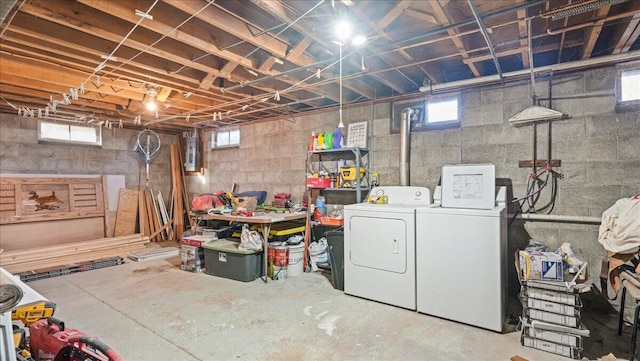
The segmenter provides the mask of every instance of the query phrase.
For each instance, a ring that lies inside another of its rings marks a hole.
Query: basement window
[[[616,111],[636,111],[640,109],[640,69],[619,69],[618,72],[616,88],[617,98],[617,102]]]
[[[221,148],[236,147],[240,145],[240,129],[226,129],[212,132],[211,145],[212,143],[212,149]]]
[[[633,71],[622,72],[621,77],[621,87],[620,100],[623,102],[629,101],[640,100],[640,70]]]
[[[38,141],[48,143],[73,144],[79,145],[102,146],[101,127],[97,127],[79,124],[72,124],[70,123],[41,120],[38,123]]]
[[[437,96],[427,99],[397,102],[392,105],[392,116],[391,133],[397,133],[400,131],[401,117],[402,110],[408,108],[412,110],[410,117],[410,129],[412,132],[417,131],[423,131],[443,129],[459,127],[460,123],[459,111],[460,101],[460,97],[458,93],[453,95]]]

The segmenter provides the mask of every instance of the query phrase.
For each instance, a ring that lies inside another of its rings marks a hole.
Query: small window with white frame
[[[618,69],[616,82],[617,110],[622,111],[628,111],[626,110],[637,111],[640,107],[640,67],[636,66],[634,68],[626,67],[621,67]]]
[[[392,116],[391,133],[398,133],[400,130],[401,116],[402,111],[408,108],[412,110],[409,116],[410,127],[411,131],[425,131],[439,129],[454,128],[460,126],[460,94],[456,94],[440,95],[431,97],[427,99],[419,99],[411,101],[405,101],[393,103],[392,108]]]
[[[75,144],[79,145],[102,146],[101,127],[96,127],[88,125],[63,122],[59,122],[47,120],[39,120],[38,125],[38,141],[48,143]]]
[[[240,145],[240,129],[237,128],[233,129],[224,129],[211,132],[212,136],[211,141],[212,146],[211,147],[212,149],[221,148],[236,147]]]

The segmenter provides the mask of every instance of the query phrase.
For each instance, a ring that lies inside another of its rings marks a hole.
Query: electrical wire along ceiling
[[[617,54],[632,53],[640,48],[640,0],[473,0],[395,1],[337,0],[209,0],[21,0],[3,1],[0,10],[0,111],[35,119],[48,118],[111,126],[150,128],[177,133],[189,128],[215,128],[273,119],[294,119],[295,113],[347,106],[361,102],[394,100],[420,96],[420,89],[427,92],[447,83],[488,76],[502,77],[505,73]],[[351,40],[335,30],[336,23],[350,24]]]

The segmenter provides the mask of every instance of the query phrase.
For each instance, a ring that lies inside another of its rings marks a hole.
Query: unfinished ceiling
[[[3,0],[0,12],[2,23],[0,41],[0,111],[34,118],[45,117],[86,122],[108,126],[135,126],[177,131],[193,127],[217,127],[289,116],[304,111],[334,107],[340,103],[340,46],[333,26],[341,19],[349,19],[355,33],[367,36],[365,45],[357,47],[345,41],[342,47],[343,104],[411,96],[427,88],[450,82],[530,69],[529,47],[536,67],[640,50],[640,0],[414,0],[371,1],[361,0],[213,0],[108,0]],[[152,97],[159,105],[156,111],[147,111],[144,106]]]

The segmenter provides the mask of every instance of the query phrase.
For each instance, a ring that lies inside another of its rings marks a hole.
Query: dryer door
[[[402,219],[392,218],[382,218],[367,216],[354,215],[350,220],[350,260],[353,265],[364,267],[397,273],[405,273],[407,270],[407,230],[408,226],[406,221]]]

